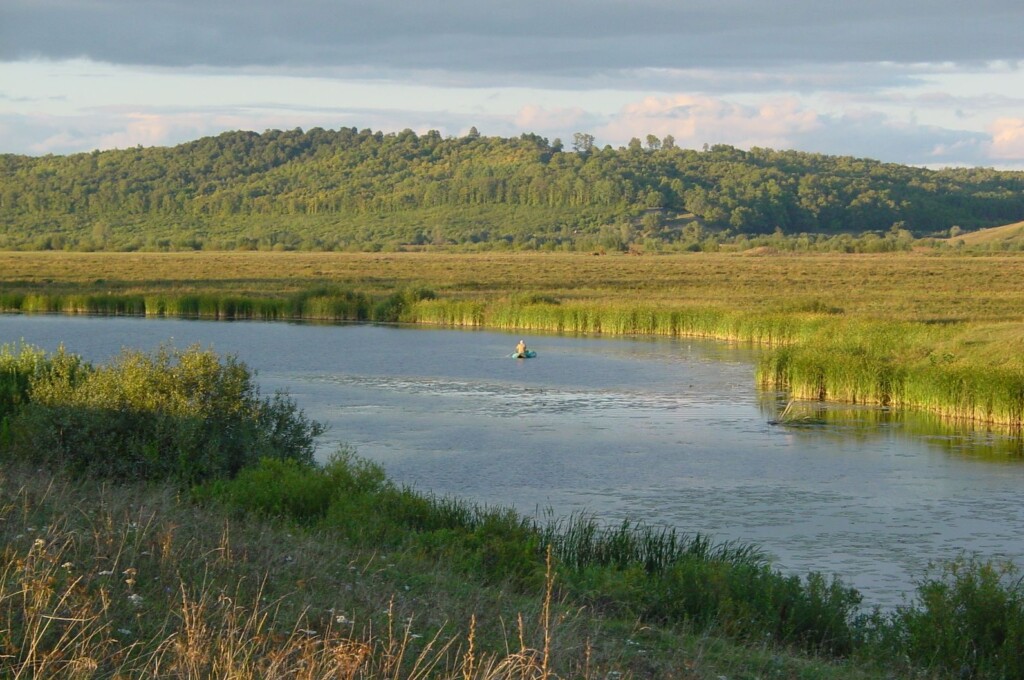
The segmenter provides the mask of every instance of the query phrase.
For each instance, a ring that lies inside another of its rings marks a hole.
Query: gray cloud
[[[864,62],[971,62],[1024,59],[1019,30],[1024,24],[1024,6],[1017,0],[979,0],[969,6],[949,0],[830,3],[819,0],[628,0],[522,0],[510,3],[462,0],[291,0],[200,0],[5,0],[0,11],[0,60],[83,57],[114,63],[167,66],[281,66],[410,71],[434,70],[499,78],[515,77],[593,78],[610,73],[624,75],[635,69],[680,69]]]
[[[897,123],[876,114],[867,116],[840,116],[825,118],[821,129],[797,135],[793,141],[793,148],[811,152],[873,158],[888,162],[937,167],[950,166],[975,166],[994,165],[989,153],[992,141],[991,135],[971,131],[947,129],[906,123]]]

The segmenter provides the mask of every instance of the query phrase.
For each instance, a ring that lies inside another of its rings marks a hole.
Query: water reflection
[[[926,412],[867,405],[834,404],[817,401],[787,400],[783,394],[765,392],[760,400],[761,410],[767,421],[798,436],[819,437],[866,442],[894,439],[910,442],[923,442],[936,449],[953,455],[995,462],[1024,462],[1024,439],[1020,430],[1013,431],[989,427],[983,424],[946,419]]]

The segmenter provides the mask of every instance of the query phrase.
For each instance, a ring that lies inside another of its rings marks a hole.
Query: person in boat
[[[516,346],[515,356],[519,358],[526,358],[527,348],[524,340],[521,339]]]

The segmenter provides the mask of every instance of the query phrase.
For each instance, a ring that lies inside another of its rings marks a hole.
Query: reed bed
[[[151,294],[143,295],[110,293],[90,295],[58,294],[8,294],[0,296],[0,312],[84,314],[107,316],[138,316],[188,318],[218,320],[292,320],[351,321],[368,320],[370,316],[370,300],[363,295],[346,291],[319,293],[315,290],[302,292],[281,298],[271,298],[216,294]]]
[[[639,564],[649,573],[665,572],[675,564],[687,559],[760,567],[769,563],[761,549],[747,544],[716,543],[710,537],[699,534],[682,534],[670,527],[648,525],[638,522],[625,521],[615,526],[603,526],[595,517],[585,514],[575,514],[564,520],[550,521],[543,530],[543,543],[550,546],[559,563],[570,569],[580,570],[595,566],[624,568]]]
[[[451,326],[471,326],[502,329],[577,334],[600,334],[616,336],[643,336],[698,337],[772,345],[792,343],[813,334],[828,315],[814,314],[757,314],[699,307],[685,308],[628,304],[571,302],[556,304],[547,302],[523,304],[514,300],[497,301],[486,304],[444,300],[431,300],[413,304],[400,318],[405,322]]]
[[[933,325],[855,321],[843,319],[824,326],[801,342],[774,348],[764,354],[758,368],[757,379],[762,387],[786,390],[793,398],[880,405],[927,410],[949,419],[991,424],[1019,430],[1024,422],[1024,364],[1012,347],[997,359],[976,349],[975,330],[961,325]],[[1013,334],[1019,333],[1018,327],[1013,323],[1004,329]]]

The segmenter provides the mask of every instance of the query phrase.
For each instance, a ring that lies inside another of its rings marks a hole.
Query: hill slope
[[[1004,249],[1009,249],[1024,244],[1024,221],[996,227],[992,227],[973,232],[953,236],[947,239],[950,243],[957,243],[962,241],[965,246],[973,247],[978,246],[998,246]]]
[[[580,248],[698,239],[704,229],[744,234],[884,232],[903,229],[917,235],[940,235],[955,225],[967,230],[1002,224],[1024,217],[1024,174],[980,169],[928,170],[862,159],[763,149],[741,150],[719,144],[699,153],[650,138],[646,148],[637,140],[627,148],[563,150],[561,143],[526,134],[516,138],[482,137],[442,138],[438,132],[386,134],[346,127],[334,132],[317,128],[307,131],[230,132],[169,148],[142,148],[49,157],[0,156],[0,248],[109,249],[180,248],[370,249],[398,245],[461,244],[479,247]]]

